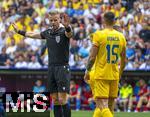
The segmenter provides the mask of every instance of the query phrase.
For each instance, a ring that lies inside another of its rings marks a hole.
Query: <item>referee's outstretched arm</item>
[[[28,32],[21,30],[20,31],[14,22],[12,25],[16,33],[17,33],[26,37],[29,37],[35,39],[43,39],[41,36],[40,32]]]

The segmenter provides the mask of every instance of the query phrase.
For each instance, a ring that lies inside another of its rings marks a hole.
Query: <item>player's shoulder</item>
[[[124,43],[126,43],[126,39],[122,32],[116,31],[117,36],[120,37],[120,41]]]
[[[102,34],[106,32],[106,29],[100,29],[102,30],[98,30],[100,34]]]
[[[101,30],[98,30],[93,33],[93,34],[97,34],[101,33]]]
[[[122,37],[120,38],[124,40],[125,38],[125,37],[122,32],[115,30],[113,31],[115,31],[115,35],[119,37]]]
[[[94,32],[93,35],[97,35],[98,36],[102,35],[103,31],[102,33],[102,30],[98,30]]]
[[[118,34],[120,36],[124,37],[123,33],[119,31],[115,30],[114,30],[116,34]]]

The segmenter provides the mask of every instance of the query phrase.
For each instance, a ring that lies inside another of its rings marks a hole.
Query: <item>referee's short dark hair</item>
[[[60,14],[60,11],[59,11],[55,9],[56,10],[51,10],[49,13],[49,15],[55,15]]]
[[[110,25],[114,25],[114,21],[116,20],[115,16],[113,12],[106,12],[104,15],[104,19],[106,24]]]

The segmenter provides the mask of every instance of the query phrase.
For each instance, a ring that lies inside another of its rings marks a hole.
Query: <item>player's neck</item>
[[[105,28],[108,29],[113,29],[113,26],[106,25]]]

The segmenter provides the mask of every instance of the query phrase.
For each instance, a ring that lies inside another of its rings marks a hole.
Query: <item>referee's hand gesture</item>
[[[69,38],[71,38],[73,34],[72,31],[70,24],[70,19],[68,15],[64,13],[62,15],[61,13],[62,21],[61,22],[63,26],[64,26],[66,30],[65,35]]]
[[[24,30],[19,30],[17,25],[14,23],[12,23],[12,27],[13,27],[15,32],[25,37],[29,37],[33,39],[44,39],[40,36],[42,35],[38,32],[27,32]]]
[[[70,21],[69,16],[67,14],[63,13],[62,16],[62,23],[64,26],[65,27],[69,27]]]
[[[15,32],[18,33],[18,28],[16,24],[14,23],[13,22],[12,27],[13,27]]]

